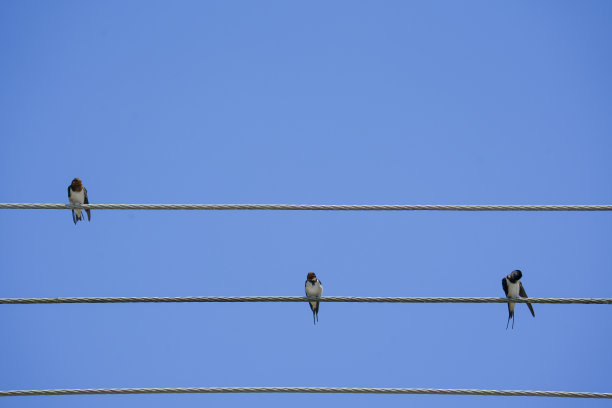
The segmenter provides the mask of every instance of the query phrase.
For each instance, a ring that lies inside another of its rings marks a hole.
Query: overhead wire
[[[291,204],[85,204],[81,205],[50,203],[0,203],[0,209],[54,209],[58,210],[67,209],[114,210],[284,210],[305,210],[312,211],[316,210],[329,211],[415,211],[419,210],[426,211],[612,211],[612,205],[372,205],[368,204],[360,205]]]
[[[312,205],[290,204],[86,204],[82,205],[43,203],[0,203],[0,209],[60,209],[123,210],[310,210],[337,211],[540,211],[612,211],[612,205]],[[209,387],[207,388],[130,388],[94,389],[15,390],[0,391],[0,397],[15,396],[84,395],[101,394],[143,394],[166,393],[326,393],[385,394],[427,394],[450,395],[516,396],[556,397],[577,398],[612,398],[612,393],[548,391],[494,390],[464,389],[383,388],[296,387]],[[582,304],[612,304],[612,299],[602,298],[505,298],[483,297],[361,297],[329,296],[317,298],[311,298],[299,296],[245,296],[235,297],[193,296],[191,297],[75,297],[53,298],[0,298],[0,304],[51,304],[74,303],[158,303],[181,302],[303,302],[315,300],[323,302],[380,303],[509,303]]]
[[[612,393],[584,392],[549,391],[505,390],[461,389],[396,388],[356,388],[334,387],[206,387],[196,388],[122,388],[100,389],[61,389],[39,390],[14,390],[0,391],[0,397],[31,396],[85,395],[118,394],[149,394],[194,393],[208,394],[213,393],[304,393],[327,394],[421,394],[491,396],[553,397],[576,398],[612,398]]]
[[[86,303],[185,303],[192,302],[196,303],[255,302],[304,302],[313,301],[343,303],[469,303],[510,303],[575,304],[612,304],[612,298],[528,298],[484,297],[367,297],[345,296],[327,296],[316,298],[300,296],[192,296],[188,297],[69,297],[47,298],[0,298],[0,304],[63,304]]]

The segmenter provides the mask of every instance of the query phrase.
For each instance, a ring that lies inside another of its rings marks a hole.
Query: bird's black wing
[[[502,278],[502,286],[504,290],[506,297],[508,296],[508,287],[506,277]],[[509,319],[513,316],[513,310],[512,312],[510,303],[507,303],[508,310],[509,314],[509,317],[508,321],[509,323]]]
[[[76,222],[77,222],[74,210],[72,210],[72,213],[73,221],[75,224],[76,226]],[[69,185],[67,190],[68,196],[69,200],[70,199],[71,193],[71,186]]]
[[[84,186],[83,188],[84,190],[84,204],[89,204],[87,193],[87,191]],[[91,216],[90,213],[90,209],[86,209],[85,211],[86,211],[88,217],[88,221],[90,221]]]
[[[316,304],[315,308],[313,310],[315,313],[317,317],[317,322],[318,320],[318,314],[320,302],[317,301]],[[319,284],[322,286],[322,283],[320,279],[317,279]]]
[[[519,282],[519,296],[526,298],[528,297],[521,282]],[[531,304],[530,303],[526,303],[533,317],[535,317],[535,313],[533,308]]]
[[[309,306],[314,313],[314,308],[311,304],[311,302],[308,302]],[[309,281],[307,280],[306,279],[305,286],[305,291],[307,287]],[[308,299],[309,296],[307,292],[306,291],[305,295]]]

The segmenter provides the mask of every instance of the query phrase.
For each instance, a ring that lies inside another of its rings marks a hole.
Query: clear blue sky
[[[2,1],[0,9],[0,202],[67,202],[67,187],[73,177],[82,177],[92,203],[514,204],[611,204],[612,139],[612,3],[605,1],[386,1],[178,1]],[[244,304],[1,305],[0,389],[228,386],[324,386],[517,389],[611,392],[612,307],[591,305],[535,305],[536,318],[518,304],[515,329],[506,331],[507,305],[322,304],[316,328],[307,303]],[[69,211],[0,210],[0,297],[262,295],[302,295],[307,271],[315,271],[324,284],[324,295],[369,296],[502,296],[501,278],[514,269],[523,269],[525,290],[532,297],[612,297],[611,213],[285,212],[204,212],[92,211],[92,221],[73,225]],[[229,406],[404,406],[589,407],[610,406],[605,400],[472,397],[345,395],[146,395],[0,398],[1,407],[199,407],[211,404]]]

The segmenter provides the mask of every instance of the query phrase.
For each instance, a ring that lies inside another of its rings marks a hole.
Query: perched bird
[[[82,184],[81,178],[74,178],[71,183],[68,187],[68,197],[71,204],[89,204],[86,188]],[[73,220],[76,226],[77,221],[83,220],[82,213],[82,209],[73,209],[72,212]],[[86,209],[87,216],[89,222],[91,217],[90,214],[90,209]]]
[[[320,297],[322,293],[323,289],[320,281],[312,271],[307,274],[307,279],[305,283],[305,291],[307,297]],[[311,309],[313,313],[313,322],[315,325],[317,320],[318,322],[319,301],[310,301],[309,304]]]
[[[522,272],[519,270],[515,270],[502,279],[502,285],[507,298],[514,298],[521,297],[526,298],[528,297],[520,280],[522,277]],[[508,307],[509,315],[506,329],[507,330],[510,319],[512,319],[513,323],[512,329],[514,325],[514,318],[515,302],[508,302]],[[531,304],[527,302],[527,305],[534,318],[535,314]]]

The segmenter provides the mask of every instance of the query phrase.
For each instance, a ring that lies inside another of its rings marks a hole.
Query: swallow
[[[86,188],[82,184],[81,178],[74,178],[71,183],[68,187],[68,197],[71,204],[89,204]],[[73,220],[76,226],[77,221],[83,220],[82,213],[82,209],[73,209],[72,214]],[[90,213],[90,209],[86,209],[86,211],[88,220],[89,222],[91,217]]]
[[[520,280],[522,277],[522,272],[519,270],[515,270],[502,279],[502,285],[507,298],[514,298],[521,297],[526,298],[528,297]],[[506,329],[507,330],[510,319],[512,319],[513,323],[512,329],[514,325],[514,316],[515,302],[508,302],[508,307],[509,315]],[[533,317],[536,317],[532,306],[530,303],[526,303]]]
[[[305,283],[305,291],[307,297],[320,297],[322,293],[323,289],[320,280],[316,276],[314,272],[309,272],[307,275],[307,279]],[[313,321],[314,325],[318,321],[319,301],[310,301],[309,304],[313,314]]]

